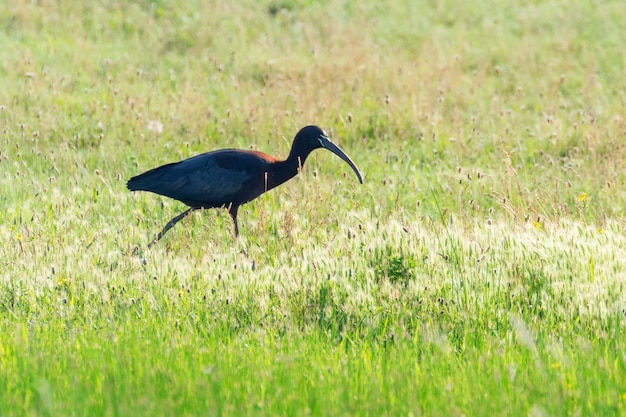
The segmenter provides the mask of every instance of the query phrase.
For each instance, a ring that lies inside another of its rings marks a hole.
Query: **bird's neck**
[[[302,153],[292,151],[287,159],[275,163],[275,166],[272,175],[269,176],[268,181],[268,190],[280,185],[297,175],[302,168],[308,154],[300,154]]]

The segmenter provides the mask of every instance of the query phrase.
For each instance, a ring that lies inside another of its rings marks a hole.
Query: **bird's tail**
[[[127,188],[131,191],[154,191],[155,187],[157,187],[162,180],[162,176],[167,170],[170,165],[174,165],[177,163],[173,163],[158,167],[136,176],[131,178],[127,183]]]

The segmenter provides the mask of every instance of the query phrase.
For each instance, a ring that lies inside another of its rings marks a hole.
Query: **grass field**
[[[10,0],[0,5],[0,370],[0,416],[193,416],[199,415],[338,416],[626,416],[626,54],[626,1],[543,1],[500,2],[288,0],[225,2],[106,1],[82,2]],[[197,212],[179,224],[151,249],[145,247],[166,222],[185,208],[181,203],[151,194],[127,192],[126,179],[156,166],[222,147],[252,148],[285,158],[297,129],[308,124],[322,125],[365,174],[361,186],[348,166],[327,151],[315,151],[298,177],[239,209],[240,239],[234,240],[231,220],[225,210]]]

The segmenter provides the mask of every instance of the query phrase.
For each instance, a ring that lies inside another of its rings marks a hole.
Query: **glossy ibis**
[[[352,161],[341,149],[331,142],[326,133],[318,126],[308,126],[301,129],[294,138],[291,150],[287,159],[279,160],[262,152],[247,150],[227,149],[214,151],[195,156],[182,161],[161,166],[129,179],[127,188],[132,191],[148,191],[178,200],[191,207],[170,220],[151,243],[149,247],[161,239],[167,231],[191,212],[198,209],[215,208],[227,208],[234,223],[235,236],[239,235],[237,213],[239,206],[252,200],[295,176],[302,167],[309,154],[315,149],[324,148],[334,153],[351,166],[361,183],[363,183],[360,172]]]

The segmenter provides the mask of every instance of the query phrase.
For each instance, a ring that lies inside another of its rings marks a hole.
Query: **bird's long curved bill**
[[[327,138],[322,141],[323,147],[332,152],[342,159],[352,168],[358,178],[361,185],[363,182],[361,174],[356,166],[353,162],[338,146],[333,143]]]

